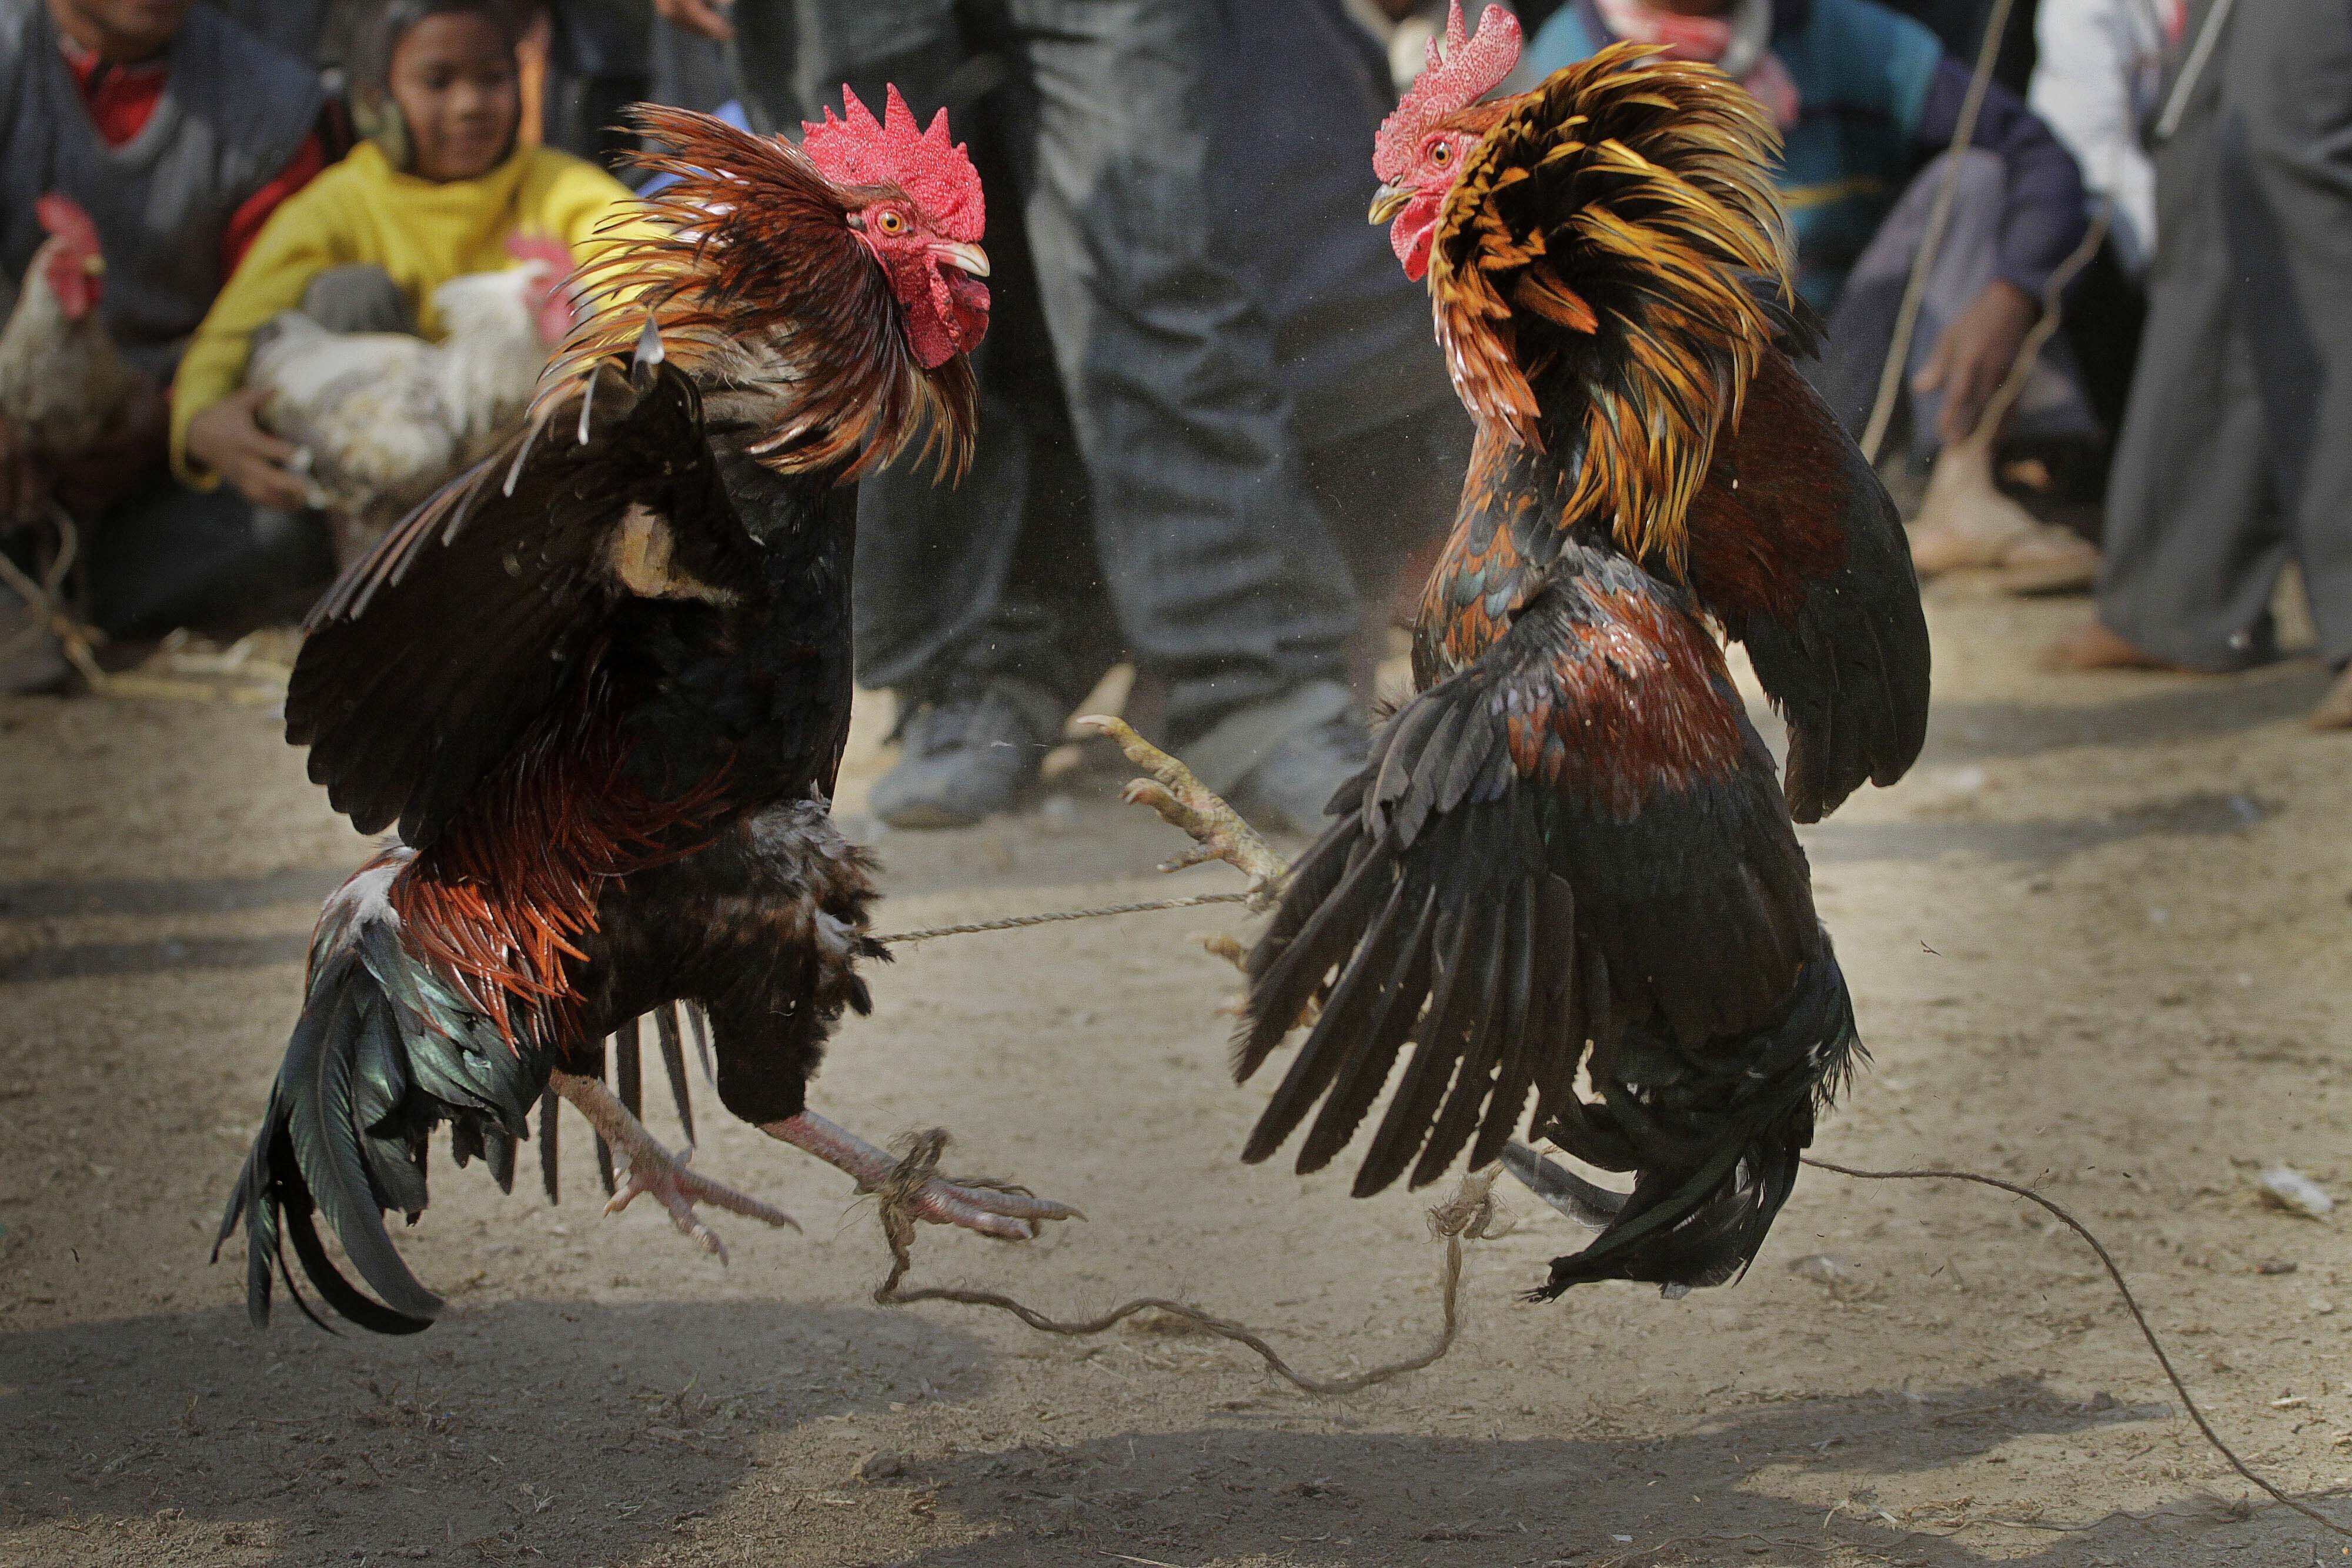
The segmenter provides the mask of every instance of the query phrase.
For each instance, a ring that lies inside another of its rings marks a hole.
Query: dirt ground
[[[1549,1307],[1517,1300],[1581,1233],[1523,1197],[1516,1231],[1470,1247],[1462,1341],[1437,1367],[1349,1399],[1300,1397],[1230,1344],[1147,1327],[1074,1342],[961,1307],[871,1305],[886,1258],[875,1220],[838,1176],[706,1108],[701,1165],[795,1212],[803,1235],[721,1219],[732,1266],[694,1253],[649,1207],[600,1219],[584,1135],[568,1140],[562,1206],[436,1161],[433,1208],[402,1245],[454,1310],[415,1340],[325,1336],[289,1312],[264,1335],[242,1319],[243,1242],[207,1268],[204,1253],[294,1016],[301,942],[319,895],[363,854],[258,706],[20,700],[0,717],[0,1563],[247,1564],[395,1562],[845,1565],[1831,1564],[2333,1563],[2347,1543],[2252,1494],[2198,1437],[2084,1249],[2022,1203],[1979,1189],[1807,1176],[1748,1278],[1673,1303],[1638,1287],[1589,1288]],[[1874,1064],[1825,1127],[1819,1153],[1870,1167],[1954,1163],[2037,1184],[2107,1238],[2210,1417],[2252,1462],[2296,1490],[2352,1486],[2352,1264],[2341,1228],[2263,1206],[2253,1176],[2284,1162],[2352,1199],[2352,1021],[2342,1005],[2352,880],[2352,742],[2300,727],[2325,678],[2306,663],[2238,680],[2041,675],[2032,655],[2082,608],[1937,591],[1937,716],[1923,765],[1807,837]],[[876,978],[877,1015],[845,1030],[813,1094],[820,1109],[876,1134],[945,1124],[962,1167],[1014,1176],[1091,1214],[1025,1247],[928,1230],[916,1280],[992,1284],[1067,1314],[1141,1292],[1182,1295],[1258,1327],[1309,1370],[1341,1371],[1404,1354],[1436,1326],[1428,1193],[1349,1201],[1340,1169],[1309,1179],[1234,1159],[1265,1091],[1225,1075],[1227,971],[1193,937],[1240,924],[1213,908],[942,941],[909,949]],[[888,928],[1232,885],[1224,867],[1155,878],[1170,834],[1114,801],[1117,775],[1082,770],[1025,818],[963,834],[883,834]],[[854,822],[886,756],[879,708],[865,716],[840,810]]]

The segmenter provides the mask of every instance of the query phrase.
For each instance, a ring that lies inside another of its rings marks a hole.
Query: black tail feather
[[[680,1008],[688,1004],[674,1002],[656,1009],[655,1017],[661,1056],[674,1102],[685,1137],[689,1145],[697,1142],[683,1050],[679,1016]]]
[[[540,1145],[540,1168],[545,1196],[551,1205],[560,1202],[559,1159],[558,1155],[561,1100],[553,1090],[544,1091],[541,1098],[538,1138]]]
[[[257,1138],[228,1200],[213,1253],[242,1225],[247,1240],[247,1312],[256,1327],[266,1327],[278,1280],[306,1315],[320,1319],[297,1288],[288,1249],[327,1311],[373,1333],[410,1333],[430,1325],[445,1304],[407,1269],[390,1239],[383,1214],[396,1209],[414,1218],[426,1204],[425,1149],[432,1128],[444,1120],[454,1123],[452,1147],[461,1160],[483,1157],[502,1186],[510,1186],[527,1107],[545,1080],[544,1063],[492,1038],[485,1044],[423,1009],[433,1005],[399,944],[396,926],[362,920],[345,929],[331,950],[315,956],[306,1004],[291,1036]],[[341,1265],[331,1257],[316,1220],[322,1214],[342,1247]]]
[[[1671,1092],[1658,1092],[1626,1135],[1640,1158],[1640,1176],[1610,1225],[1583,1250],[1554,1260],[1549,1279],[1532,1299],[1552,1299],[1575,1285],[1605,1279],[1631,1279],[1678,1289],[1718,1285],[1738,1277],[1752,1260],[1795,1183],[1802,1151],[1811,1145],[1815,1118],[1863,1056],[1847,988],[1826,936],[1782,1018],[1745,1045],[1729,1066],[1691,1071]],[[1595,1120],[1625,1116],[1633,1108],[1628,1096],[1612,1092]],[[1576,1131],[1555,1124],[1553,1140],[1583,1158]]]
[[[642,1028],[640,1019],[631,1017],[615,1030],[614,1069],[615,1091],[625,1109],[635,1118],[643,1119]]]
[[[256,1327],[266,1326],[281,1245],[290,1241],[305,1273],[330,1308],[361,1325],[388,1333],[410,1333],[429,1325],[444,1305],[402,1263],[383,1224],[383,1209],[395,1198],[422,1205],[423,1174],[404,1133],[379,1131],[406,1092],[405,1077],[377,1035],[396,1029],[387,998],[353,952],[328,960],[313,979],[304,1014],[295,1029],[260,1131],[225,1213],[214,1254],[243,1218],[247,1237],[247,1311]],[[382,1301],[370,1300],[341,1274],[326,1252],[311,1217],[321,1207],[341,1240],[351,1266]],[[389,1174],[394,1193],[376,1185]]]

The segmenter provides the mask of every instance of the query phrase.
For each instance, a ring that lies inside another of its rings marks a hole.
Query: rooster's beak
[[[1386,223],[1395,216],[1417,193],[1412,188],[1392,183],[1383,183],[1376,193],[1368,214],[1368,222],[1376,225]]]
[[[990,277],[990,265],[986,255],[977,244],[965,243],[934,242],[929,248],[933,255],[942,261],[981,279]]]

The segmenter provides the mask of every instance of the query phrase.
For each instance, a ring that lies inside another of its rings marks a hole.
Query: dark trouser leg
[[[971,468],[958,485],[940,485],[928,469],[903,462],[866,482],[860,495],[860,556],[855,589],[859,679],[868,685],[888,685],[918,702],[945,700],[996,680],[1014,680],[1050,696],[1056,726],[1117,655],[1108,604],[1094,550],[1088,492],[1038,302],[1035,270],[1021,227],[1016,224],[991,228],[992,330],[975,357],[982,433]],[[996,210],[1017,209],[993,118],[982,112],[969,143]]]
[[[990,212],[992,331],[974,356],[982,436],[960,484],[936,484],[929,470],[903,462],[862,483],[855,609],[859,682],[898,690],[903,712],[1007,679],[1039,695],[1035,707],[1075,706],[1117,653],[1092,544],[1086,481],[1050,350],[1004,128],[1001,92],[971,103],[960,94],[977,78],[947,4],[913,0],[887,14],[828,0],[746,8],[738,16],[744,89],[757,121],[787,126],[837,104],[843,81],[877,110],[887,84],[895,83],[924,119],[944,102],[980,172]]]
[[[1810,372],[1843,425],[1858,438],[1867,424],[1910,272],[1924,240],[1930,212],[1951,166],[1952,153],[1935,160],[1913,180],[1851,272],[1830,316],[1825,352]],[[1994,154],[1975,148],[1960,153],[1959,180],[1950,220],[1929,271],[1902,384],[1911,400],[1912,450],[1922,460],[1934,455],[1941,394],[1909,394],[1910,380],[1925,368],[1943,333],[1993,280],[2007,198],[2005,169]],[[2020,400],[2010,429],[2019,435],[2096,437],[2097,424],[2064,341],[2057,339],[2042,352]]]
[[[1331,536],[1339,542],[1353,579],[1373,612],[1367,619],[1382,623],[1400,587],[1399,575],[1430,549],[1442,547],[1454,521],[1473,441],[1473,426],[1457,402],[1449,397],[1362,432],[1307,449],[1307,469],[1309,490]],[[1416,599],[1423,571],[1402,586]]]
[[[2224,67],[2221,120],[2216,131],[2219,222],[2239,291],[2238,317],[2268,444],[2268,476],[2290,549],[2302,568],[2323,658],[2338,666],[2352,659],[2352,153],[2342,130],[2352,111],[2352,14],[2323,0],[2275,0],[2233,18]]]
[[[2226,298],[2182,298],[2178,279],[2158,290],[2109,486],[2098,596],[2100,621],[2143,652],[2187,667],[2220,672],[2246,667],[2272,656],[2268,607],[2287,548],[2270,494],[2262,399],[2245,342],[2231,325]]]
[[[1231,710],[1344,677],[1344,645],[1357,615],[1347,570],[1306,496],[1273,369],[1273,328],[1233,271],[1210,253],[1207,115],[1214,11],[1182,0],[920,0],[885,9],[832,0],[798,0],[739,14],[745,86],[768,120],[785,124],[833,98],[845,78],[871,102],[892,78],[924,114],[953,92],[974,49],[1003,56],[1013,78],[989,100],[1001,108],[1013,188],[1011,199],[990,189],[992,257],[1017,224],[1036,255],[1045,325],[1092,491],[1096,542],[1122,640],[1143,667],[1167,683],[1173,726],[1195,735]],[[975,504],[962,541],[924,545],[923,572],[866,569],[887,546],[861,541],[861,635],[875,626],[882,646],[861,674],[887,679],[973,648],[1055,647],[1082,664],[1091,615],[1079,571],[1040,585],[1066,591],[1013,605],[1014,545],[998,535],[1014,513]],[[881,580],[914,582],[927,591],[898,599],[903,640],[871,618]],[[889,533],[899,531],[898,490],[884,484]],[[1003,434],[984,413],[983,460]],[[937,518],[935,497],[922,509],[926,535]],[[1050,636],[1030,608],[1050,610]]]
[[[306,597],[327,580],[333,563],[316,515],[257,510],[226,485],[203,493],[167,479],[120,504],[98,522],[91,543],[91,589],[94,621],[111,636],[151,636],[182,626],[224,622],[250,622],[300,614]]]
[[[1007,97],[1015,117],[1013,145],[1052,344],[1093,488],[1097,544],[1122,634],[1141,669],[1166,682],[1171,733],[1181,743],[1238,709],[1345,679],[1345,644],[1358,616],[1349,573],[1308,498],[1274,362],[1274,324],[1212,246],[1209,126],[1216,27],[1213,9],[1185,0],[992,0],[971,6],[988,37],[1018,63]]]

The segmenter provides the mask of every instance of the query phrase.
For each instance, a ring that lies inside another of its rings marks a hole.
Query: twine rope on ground
[[[2051,1214],[2091,1247],[2193,1423],[2206,1440],[2239,1475],[2284,1505],[2306,1517],[2338,1536],[2352,1537],[2352,1528],[2340,1524],[2285,1491],[2250,1468],[2218,1434],[2188,1389],[2108,1249],[2086,1226],[2057,1202],[2021,1184],[1973,1172],[1937,1168],[1916,1168],[1890,1171],[1864,1170],[1808,1156],[1804,1165],[1849,1177],[1864,1180],[1936,1180],[1978,1184],[2021,1197]]]
[[[884,934],[871,939],[884,945],[908,944],[940,937],[1021,928],[1046,924],[1237,903],[1249,903],[1255,895],[1246,892],[1202,894],[1034,914]]]
[[[893,1261],[887,1276],[872,1294],[877,1304],[898,1306],[936,1301],[992,1308],[1010,1313],[1032,1329],[1057,1336],[1087,1337],[1103,1333],[1127,1319],[1149,1312],[1181,1320],[1205,1333],[1241,1344],[1256,1354],[1272,1373],[1309,1396],[1348,1395],[1428,1367],[1448,1354],[1458,1335],[1463,1241],[1502,1234],[1508,1227],[1507,1215],[1492,1192],[1500,1166],[1465,1176],[1453,1198],[1428,1210],[1430,1233],[1446,1244],[1440,1277],[1442,1324],[1434,1342],[1419,1353],[1353,1374],[1322,1378],[1299,1372],[1259,1333],[1243,1324],[1178,1301],[1155,1297],[1137,1297],[1088,1320],[1056,1320],[1003,1292],[961,1287],[904,1287],[916,1230],[915,1199],[934,1173],[949,1135],[936,1128],[913,1135],[908,1154],[877,1192],[879,1214]],[[1020,1193],[1027,1190],[995,1179],[956,1176],[957,1184]]]
[[[1502,1233],[1508,1227],[1491,1191],[1500,1167],[1466,1174],[1454,1199],[1429,1211],[1432,1233],[1448,1243],[1441,1277],[1443,1323],[1435,1342],[1423,1353],[1349,1376],[1324,1379],[1299,1375],[1260,1334],[1239,1323],[1164,1298],[1136,1298],[1091,1320],[1055,1320],[1002,1292],[955,1287],[904,1288],[915,1230],[914,1197],[936,1168],[948,1134],[938,1129],[916,1135],[908,1152],[878,1193],[881,1218],[893,1260],[888,1275],[872,1297],[880,1305],[943,1301],[1003,1310],[1038,1332],[1075,1337],[1096,1335],[1140,1312],[1156,1310],[1251,1349],[1278,1375],[1310,1395],[1348,1394],[1432,1365],[1450,1350],[1457,1334],[1462,1240]],[[2062,1204],[2020,1184],[1975,1172],[1936,1167],[1874,1172],[1809,1156],[1805,1165],[1857,1180],[1935,1180],[1980,1185],[2021,1197],[2044,1209],[2090,1246],[2200,1434],[2236,1473],[2275,1500],[2339,1536],[2352,1538],[2352,1528],[2338,1523],[2253,1470],[2217,1432],[2189,1392],[2105,1243]],[[1043,914],[893,934],[877,939],[887,943],[1213,904],[1254,902],[1255,892],[1211,894]],[[957,1178],[966,1185],[1024,1191],[990,1179]],[[2088,241],[2069,262],[2087,257]]]

